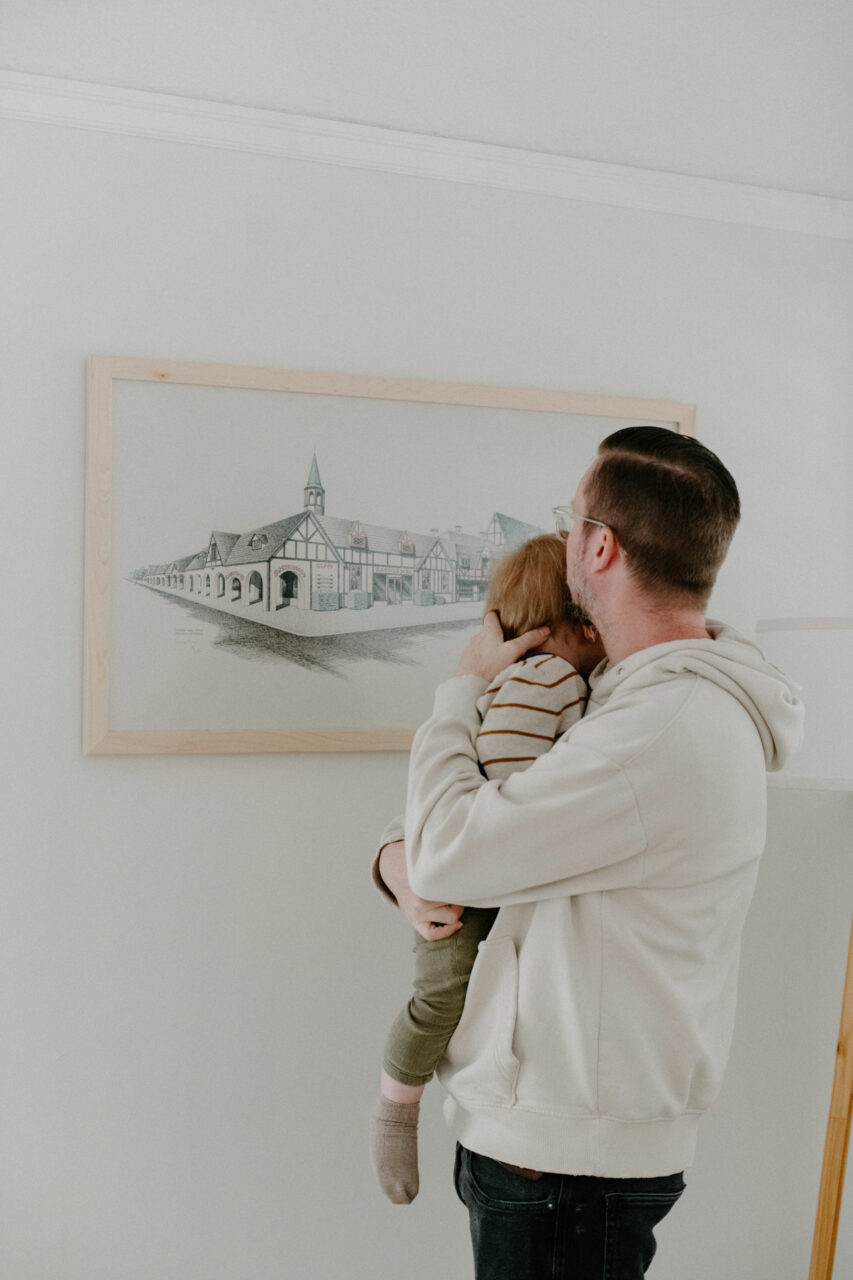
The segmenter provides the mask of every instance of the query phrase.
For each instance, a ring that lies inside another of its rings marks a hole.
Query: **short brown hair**
[[[536,627],[547,625],[554,629],[569,623],[588,621],[585,614],[573,603],[566,579],[566,553],[564,540],[555,534],[543,534],[529,540],[496,561],[492,569],[488,586],[487,609],[496,610],[506,639],[513,639]]]
[[[621,547],[630,573],[642,587],[657,594],[685,596],[704,604],[710,594],[740,517],[740,501],[735,481],[716,455],[699,441],[661,427],[639,426],[618,430],[599,444],[599,456],[585,481],[584,500],[587,514],[611,527]]]

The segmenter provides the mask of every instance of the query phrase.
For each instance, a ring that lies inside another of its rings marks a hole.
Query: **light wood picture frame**
[[[433,684],[452,673],[448,658],[479,625],[488,566],[495,553],[550,525],[550,506],[569,501],[601,438],[621,424],[654,422],[695,435],[695,406],[678,401],[93,354],[87,363],[83,748],[86,754],[206,754],[408,750],[416,726],[429,712]],[[328,515],[322,475],[331,471],[342,505],[335,502],[330,484]]]

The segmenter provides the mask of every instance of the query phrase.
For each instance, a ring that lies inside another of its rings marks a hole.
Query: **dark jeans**
[[[652,1231],[676,1203],[684,1188],[682,1173],[647,1179],[610,1179],[546,1173],[534,1180],[511,1171],[500,1163],[457,1145],[455,1177],[456,1192],[469,1211],[476,1280],[640,1280],[650,1266],[657,1245]]]

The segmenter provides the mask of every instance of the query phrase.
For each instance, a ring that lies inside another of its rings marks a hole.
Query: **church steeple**
[[[325,514],[325,493],[320,476],[319,469],[315,452],[313,456],[308,479],[304,491],[304,505],[306,509],[311,510],[320,515]]]

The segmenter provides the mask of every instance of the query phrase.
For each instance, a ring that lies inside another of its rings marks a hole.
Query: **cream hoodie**
[[[799,740],[803,712],[793,684],[751,643],[719,624],[709,624],[713,639],[657,645],[593,673],[588,714],[528,769],[499,782],[483,779],[474,747],[483,680],[457,676],[437,688],[433,716],[417,733],[411,755],[405,829],[410,883],[426,899],[502,908],[489,937],[480,947],[462,1017],[437,1074],[448,1092],[444,1114],[462,1145],[494,1158],[539,1170],[610,1177],[653,1177],[681,1171],[692,1162],[699,1118],[718,1093],[733,1031],[740,938],[765,838],[765,769],[778,769]]]

